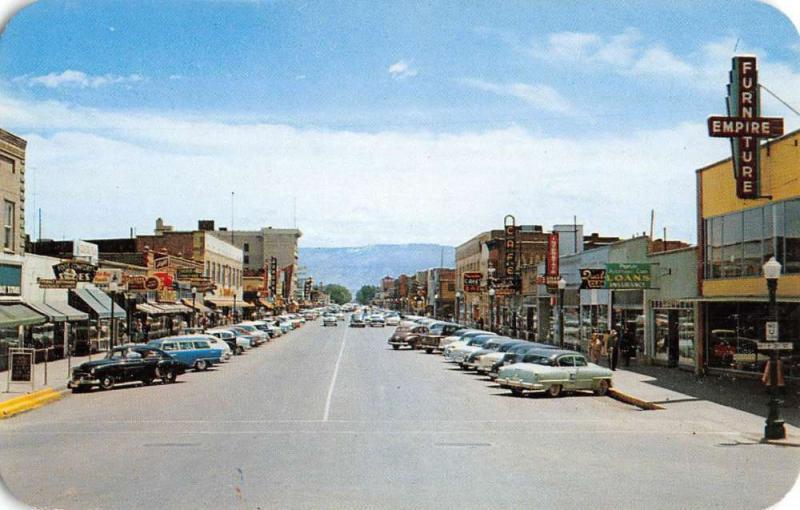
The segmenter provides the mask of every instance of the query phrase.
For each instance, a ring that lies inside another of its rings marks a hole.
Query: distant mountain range
[[[396,277],[403,273],[411,275],[417,271],[440,266],[443,257],[444,267],[455,267],[455,247],[434,244],[380,244],[360,247],[334,248],[299,248],[299,266],[305,269],[305,274],[314,278],[315,283],[321,282],[325,284],[338,283],[350,289],[353,294],[363,285],[379,285],[382,278],[387,275]]]

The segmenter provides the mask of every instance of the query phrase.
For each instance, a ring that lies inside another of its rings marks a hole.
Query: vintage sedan
[[[324,314],[322,320],[322,325],[325,326],[338,326],[338,321],[335,315],[329,314]]]
[[[151,385],[156,378],[165,383],[173,383],[179,374],[184,373],[185,369],[181,363],[162,350],[147,345],[130,345],[117,347],[108,352],[105,358],[83,363],[73,369],[72,376],[67,385],[75,393],[97,386],[105,390],[111,389],[118,383],[140,382],[145,385]]]
[[[426,326],[410,322],[401,322],[400,326],[397,327],[388,342],[396,351],[402,346],[407,346],[414,349],[417,343],[422,336],[426,334],[428,330]]]
[[[600,397],[606,394],[612,382],[612,370],[587,362],[586,358],[578,352],[558,349],[537,349],[528,352],[519,363],[511,364],[500,369],[496,381],[501,387],[509,389],[514,395],[521,396],[525,391],[544,392],[553,397],[558,397],[565,391],[590,390]]]

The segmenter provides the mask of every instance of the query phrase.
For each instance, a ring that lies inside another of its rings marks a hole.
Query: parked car
[[[212,347],[208,340],[201,336],[178,336],[163,338],[151,341],[147,345],[157,348],[162,350],[188,367],[192,367],[197,371],[206,370],[215,363],[219,363],[222,356],[222,349]]]
[[[392,313],[385,315],[385,322],[386,326],[398,326],[401,320],[399,314],[390,314]]]
[[[402,346],[407,346],[414,349],[420,338],[428,332],[427,327],[413,322],[406,323],[402,322],[395,330],[391,337],[389,338],[388,343],[392,345],[393,349],[397,350]]]
[[[480,350],[488,341],[497,336],[497,335],[487,335],[477,335],[468,340],[464,345],[454,349],[446,348],[445,357],[448,361],[455,362],[462,365],[465,358],[471,353]]]
[[[241,347],[246,350],[254,347],[255,341],[253,337],[239,330],[228,327],[220,327],[207,331],[207,334],[211,334],[220,338],[225,339],[229,336],[225,334],[221,334],[221,332],[225,332],[235,337],[237,346]]]
[[[231,331],[224,329],[214,329],[206,331],[206,334],[216,337],[227,343],[234,355],[239,355],[251,347],[250,340],[243,336],[238,337]]]
[[[464,329],[459,325],[454,323],[440,322],[435,322],[428,326],[428,332],[421,337],[416,347],[418,349],[423,349],[429,354],[437,350],[443,350],[442,340],[460,330]]]
[[[544,392],[553,397],[561,395],[563,391],[590,390],[599,396],[606,395],[612,381],[612,370],[588,362],[584,356],[578,352],[556,349],[541,349],[530,352],[523,357],[522,362],[509,365],[500,369],[496,381],[500,386],[511,390],[514,395],[521,396],[525,391]]]
[[[519,353],[524,353],[537,346],[542,346],[545,344],[538,344],[523,340],[513,340],[515,341],[505,343],[498,348],[495,352],[484,354],[479,357],[476,369],[477,373],[488,373],[490,377],[498,371],[500,366],[515,362]]]
[[[250,324],[241,323],[236,325],[232,326],[232,329],[238,330],[249,335],[255,339],[255,345],[257,346],[262,344],[268,342],[270,338],[269,334],[265,332],[260,330],[254,326]]]
[[[362,315],[358,313],[353,313],[350,317],[349,327],[358,327],[365,328],[366,324]]]
[[[216,336],[208,334],[202,335],[195,335],[199,337],[201,336],[209,341],[212,347],[216,347],[222,349],[223,353],[222,356],[221,361],[228,361],[232,356],[233,351],[227,342]]]
[[[518,340],[503,336],[493,336],[481,348],[467,355],[463,362],[463,368],[470,370],[477,370],[480,363],[480,358],[486,355],[496,353],[503,345],[514,345]]]
[[[452,341],[454,335],[450,337],[445,337],[442,342],[442,349],[443,353],[446,358],[449,352],[464,346],[468,341],[477,336],[490,335],[497,335],[494,333],[489,331],[477,330],[467,330],[462,332]]]
[[[329,314],[325,314],[327,315],[323,315],[322,321],[322,325],[325,326],[338,326],[338,321],[335,315]]]
[[[114,348],[102,359],[85,362],[74,368],[68,386],[75,393],[97,386],[105,390],[113,388],[117,384],[138,381],[147,386],[157,379],[165,383],[174,383],[178,375],[184,373],[185,369],[183,364],[165,352],[155,347],[144,345],[129,345]]]

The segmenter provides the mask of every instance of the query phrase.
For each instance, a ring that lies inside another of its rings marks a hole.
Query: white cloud
[[[236,191],[238,225],[243,228],[291,224],[292,197],[297,197],[298,224],[304,231],[303,245],[358,245],[377,242],[426,242],[461,243],[482,229],[497,228],[505,214],[514,213],[519,222],[549,225],[570,220],[575,213],[589,231],[623,235],[646,229],[651,207],[677,238],[694,240],[694,169],[728,155],[729,146],[707,137],[703,123],[677,125],[669,129],[610,134],[552,136],[518,127],[467,132],[361,132],[346,130],[303,129],[277,124],[220,120],[209,116],[178,116],[131,111],[106,111],[66,105],[59,102],[30,102],[4,96],[0,90],[0,104],[5,126],[28,140],[29,192],[37,192],[37,207],[43,207],[45,235],[55,238],[125,236],[131,226],[148,233],[158,215],[180,228],[191,228],[198,218],[216,218],[222,226],[230,216],[229,192]],[[480,197],[481,207],[475,208],[475,197]],[[412,196],[413,212],[407,207]]]
[[[501,84],[475,79],[466,79],[461,81],[465,85],[501,96],[517,98],[541,110],[562,114],[573,114],[574,110],[568,99],[563,96],[555,89],[546,85],[540,84],[511,83],[505,84]]]
[[[97,88],[110,85],[119,84],[127,84],[145,81],[144,77],[138,74],[132,74],[127,76],[123,76],[111,74],[99,75],[89,75],[81,71],[70,70],[66,70],[60,73],[53,72],[46,75],[38,76],[23,76],[15,78],[15,81],[25,83],[29,86],[43,86],[49,88],[69,87],[82,88]]]
[[[402,79],[415,76],[419,73],[417,70],[411,67],[410,62],[402,59],[394,63],[389,66],[388,71],[392,78],[398,79]]]

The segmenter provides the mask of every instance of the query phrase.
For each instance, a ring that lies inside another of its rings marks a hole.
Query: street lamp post
[[[437,317],[437,307],[438,303],[439,295],[437,292],[436,294],[434,294],[433,314],[434,319],[435,318]]]
[[[112,281],[109,285],[109,289],[111,296],[111,314],[110,323],[111,331],[110,329],[109,351],[114,348],[115,341],[115,337],[116,329],[115,325],[116,321],[115,316],[115,298],[118,288],[118,284]]]
[[[559,295],[558,300],[559,330],[559,345],[562,349],[564,346],[564,315],[563,308],[564,296],[567,282],[562,278],[558,282],[558,289]]]
[[[455,322],[459,324],[460,316],[460,303],[461,293],[462,292],[458,291],[455,294]]]
[[[765,440],[778,439],[783,439],[787,436],[780,410],[782,403],[778,397],[778,353],[777,349],[771,349],[769,367],[770,383],[770,397],[768,405],[769,409],[764,432]],[[776,297],[778,282],[782,268],[780,263],[773,257],[763,265],[763,273],[766,280],[769,294],[769,313],[770,321],[778,323],[778,310]]]
[[[489,299],[490,302],[489,309],[490,314],[489,319],[489,331],[495,331],[494,324],[494,300],[496,291],[495,291],[494,287],[490,287],[488,291]]]
[[[196,286],[191,288],[192,298],[192,327],[195,328],[196,326],[196,298],[197,290]]]

